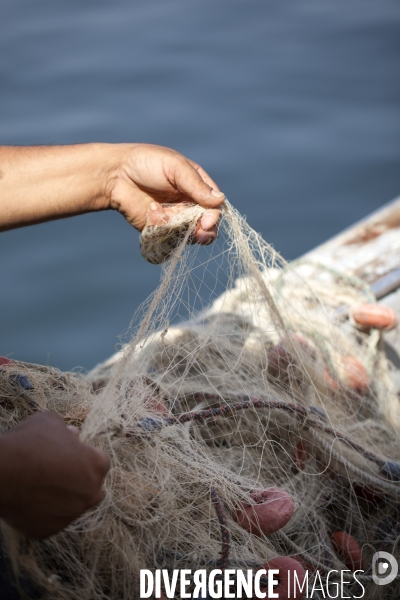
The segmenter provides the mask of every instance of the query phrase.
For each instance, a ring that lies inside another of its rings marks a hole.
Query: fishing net
[[[27,540],[3,524],[2,529],[9,555],[19,576],[34,582],[43,598],[54,600],[113,600],[139,598],[139,569],[206,569],[260,569],[282,557],[292,557],[298,569],[309,571],[308,596],[315,599],[327,597],[312,577],[317,571],[323,583],[329,571],[347,569],[346,597],[359,597],[362,589],[351,573],[357,568],[367,598],[396,598],[400,593],[398,579],[385,588],[372,582],[371,559],[381,549],[398,556],[400,497],[400,409],[390,367],[382,348],[382,332],[375,328],[357,325],[352,317],[354,307],[375,302],[369,287],[362,281],[306,261],[288,264],[225,202],[217,242],[205,248],[188,245],[204,208],[190,206],[161,225],[144,229],[140,250],[152,262],[164,262],[160,286],[137,312],[119,352],[86,376],[15,362],[1,368],[0,424],[3,432],[37,411],[52,409],[81,430],[82,440],[109,453],[113,466],[105,481],[106,499],[56,536],[41,541]],[[282,580],[278,589],[281,598],[288,597]]]

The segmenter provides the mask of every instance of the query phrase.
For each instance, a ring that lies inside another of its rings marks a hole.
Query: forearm
[[[46,147],[0,147],[0,231],[45,221],[108,208],[109,206],[112,183],[121,161],[121,157],[126,145],[94,144]]]
[[[220,207],[225,197],[216,184],[202,168],[176,151],[163,147],[145,144],[106,144],[95,143],[68,146],[38,147],[0,147],[0,231],[59,218],[111,208],[120,212],[137,231],[142,231],[149,218],[149,209],[152,202],[158,203],[157,210],[152,212],[153,225],[169,216],[161,206],[188,202],[195,202],[208,209],[197,225],[195,240],[201,244],[210,243],[216,236],[216,226],[220,213]]]

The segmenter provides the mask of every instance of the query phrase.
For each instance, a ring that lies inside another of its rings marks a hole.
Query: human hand
[[[41,539],[57,533],[87,510],[100,502],[103,496],[102,486],[103,480],[110,467],[110,461],[106,453],[101,450],[92,448],[79,441],[78,430],[66,426],[63,420],[54,412],[41,412],[24,421],[8,433],[0,436],[0,517],[10,525],[26,536]]]
[[[110,207],[122,213],[130,224],[140,231],[148,224],[153,225],[168,219],[169,213],[175,214],[180,202],[194,202],[210,209],[200,219],[194,238],[198,244],[207,244],[214,240],[217,234],[217,224],[220,214],[219,208],[225,197],[216,184],[200,166],[172,149],[148,144],[126,144],[121,146],[120,166],[115,172],[112,183]],[[171,203],[171,209],[160,204]]]

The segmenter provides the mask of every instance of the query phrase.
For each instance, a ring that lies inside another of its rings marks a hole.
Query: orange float
[[[331,543],[340,558],[341,558],[348,569],[353,570],[362,569],[363,561],[362,552],[360,546],[354,537],[347,533],[342,531],[336,531],[331,536]]]
[[[323,378],[328,388],[333,391],[336,392],[339,390],[340,386],[337,381],[334,380],[327,366],[324,370],[323,373]]]
[[[279,600],[286,600],[289,598],[296,598],[300,600],[304,597],[306,590],[300,591],[297,585],[294,574],[296,573],[298,582],[302,585],[307,572],[298,561],[291,557],[278,557],[265,563],[262,568],[268,572],[269,569],[278,569],[280,574],[274,575],[274,579],[279,579],[279,585],[273,588],[274,594],[278,594]],[[260,591],[268,594],[268,589],[260,586]],[[296,585],[296,595],[294,591],[295,583]]]
[[[351,316],[355,323],[361,327],[367,329],[373,328],[381,330],[390,330],[397,326],[398,322],[398,317],[395,311],[390,307],[378,304],[361,304],[352,309]]]
[[[348,355],[341,357],[342,365],[343,369],[344,383],[347,387],[361,396],[365,396],[368,392],[370,383],[369,377],[364,367],[359,360],[354,357]]]
[[[292,516],[294,508],[293,498],[285,491],[279,488],[272,487],[267,489],[253,492],[250,496],[255,504],[242,503],[240,508],[236,512],[234,516],[238,523],[247,531],[259,537],[263,535],[269,535],[282,528],[288,523]]]

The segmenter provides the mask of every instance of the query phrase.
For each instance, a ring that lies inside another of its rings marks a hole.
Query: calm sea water
[[[296,257],[400,193],[400,8],[397,0],[67,0],[2,0],[0,7],[0,144],[46,144],[97,141],[142,141],[174,147],[202,164],[253,226],[287,258]],[[45,362],[67,370],[78,365],[89,368],[112,353],[119,333],[126,328],[136,307],[157,287],[160,269],[145,263],[138,253],[138,235],[116,214],[103,212],[0,234],[0,352],[26,361]]]

